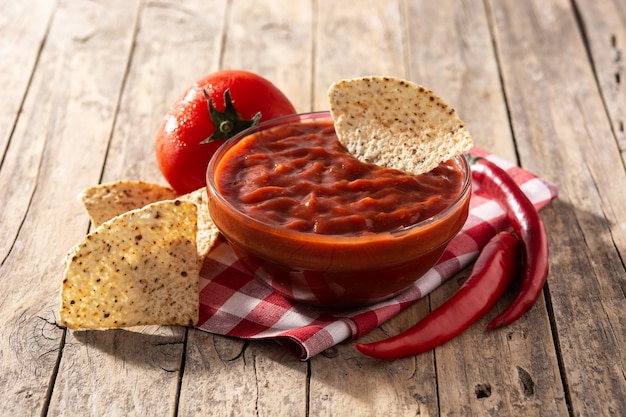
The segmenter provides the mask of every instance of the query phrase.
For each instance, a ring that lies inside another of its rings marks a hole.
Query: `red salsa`
[[[462,187],[464,173],[453,163],[444,162],[431,172],[416,176],[399,171],[361,162],[349,154],[338,141],[331,121],[282,125],[250,135],[232,147],[217,168],[216,185],[226,200],[246,215],[261,221],[294,230],[329,235],[358,235],[398,230],[429,218],[447,207],[458,198]]]

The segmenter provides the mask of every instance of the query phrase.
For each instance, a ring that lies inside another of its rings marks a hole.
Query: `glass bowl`
[[[471,187],[471,175],[469,165],[463,155],[449,162],[462,173],[462,182],[459,193],[449,205],[433,216],[406,227],[394,231],[361,235],[328,235],[297,231],[258,220],[242,212],[221,193],[217,185],[216,172],[231,149],[246,137],[277,127],[297,123],[333,122],[329,112],[315,112],[273,119],[248,129],[227,140],[211,159],[207,171],[208,206],[212,219],[228,243],[256,277],[287,298],[308,304],[338,309],[368,305],[390,298],[408,288],[437,262],[451,239],[460,231],[468,216]]]

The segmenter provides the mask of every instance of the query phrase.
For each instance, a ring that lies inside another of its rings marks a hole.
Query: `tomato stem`
[[[204,95],[208,102],[208,108],[212,123],[216,128],[211,136],[199,143],[204,144],[219,140],[225,140],[242,131],[257,124],[261,117],[261,112],[256,113],[252,119],[247,120],[242,118],[237,112],[233,104],[229,88],[224,91],[224,99],[225,107],[223,112],[218,111],[215,107],[213,101],[205,90],[203,90]]]
[[[221,132],[225,134],[229,134],[232,131],[233,127],[232,123],[229,121],[222,121],[219,126],[220,133]]]

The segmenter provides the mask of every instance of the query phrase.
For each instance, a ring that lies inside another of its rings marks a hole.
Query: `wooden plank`
[[[558,415],[567,413],[548,317],[542,299],[526,321],[495,332],[486,332],[485,327],[497,309],[503,309],[512,298],[510,293],[492,312],[461,335],[435,351],[440,409],[442,415],[514,415],[522,410],[524,415]],[[441,0],[437,2],[407,2],[407,19],[415,24],[408,24],[412,77],[429,86],[455,107],[470,129],[476,144],[515,163],[516,153],[510,126],[486,10],[482,1],[458,2]],[[435,308],[454,292],[467,275],[466,271],[430,295],[431,306]],[[422,25],[418,23],[422,16],[427,16],[432,24]]]
[[[316,1],[315,18],[315,47],[313,85],[313,109],[318,110],[329,110],[327,91],[331,84],[339,79],[370,75],[388,75],[407,78],[407,62],[405,56],[405,44],[401,3],[397,0],[391,1],[344,1],[339,8],[332,0]]]
[[[496,306],[493,310],[452,341],[436,349],[435,353],[441,415],[518,415],[531,416],[567,414],[567,406],[556,355],[544,302],[541,298],[535,308],[519,321],[505,328],[489,332],[485,326],[512,301],[514,294],[510,291]],[[431,304],[434,309],[442,303],[457,289],[468,274],[468,270],[430,296]]]
[[[244,344],[239,340],[210,335],[194,330],[189,335],[185,372],[182,380],[179,411],[181,415],[209,414],[218,416],[229,415],[305,415],[307,407],[307,364],[294,358],[283,348],[274,342],[264,342],[254,341]],[[305,69],[310,67],[311,53],[312,6],[310,1],[294,2],[290,0],[273,1],[262,5],[253,0],[234,0],[228,12],[226,26],[228,31],[222,51],[221,68],[242,69],[258,73],[271,81],[286,94],[300,111],[308,111],[311,102],[310,81],[311,74]]]
[[[617,0],[607,0],[594,2],[582,1],[574,1],[583,26],[583,34],[593,61],[593,65],[615,137],[622,155],[622,161],[626,166],[626,7],[623,1]]]
[[[49,408],[48,415],[134,415],[138,416],[151,415],[174,415],[176,411],[177,388],[181,363],[184,337],[180,328],[176,327],[169,328],[153,326],[140,327],[142,328],[101,331],[83,331],[68,333]]]
[[[408,22],[410,69],[411,79],[430,88],[456,109],[459,115],[466,124],[476,144],[514,163],[517,159],[498,69],[485,9],[482,1],[459,2],[446,0],[436,2],[420,1],[407,2],[406,18]],[[423,24],[424,16],[428,16],[431,24]]]
[[[49,21],[54,10],[55,2],[48,0],[36,0],[25,2],[0,2],[0,91],[4,91],[0,98],[0,156],[4,155],[35,66],[38,58],[40,49],[47,33]]]
[[[15,239],[27,211],[34,184],[27,180],[34,175],[35,168],[32,164],[38,159],[44,142],[40,141],[31,145],[29,149],[20,149],[20,143],[13,146],[13,150],[7,154],[11,137],[20,133],[14,130],[31,78],[33,70],[39,56],[39,51],[47,33],[48,25],[54,10],[53,2],[44,0],[35,5],[27,2],[5,2],[0,5],[0,89],[4,92],[0,96],[0,156],[1,180],[5,187],[0,193],[4,198],[4,208],[0,213],[0,259],[5,259]],[[13,159],[16,154],[22,155],[19,161]]]
[[[137,14],[126,18],[125,44],[135,44],[132,50],[120,48],[129,62],[124,62],[120,69],[129,71],[125,79],[101,181],[119,179],[139,179],[149,181],[164,182],[159,173],[154,154],[154,139],[156,131],[167,109],[193,81],[215,67],[224,12],[223,2],[169,2],[157,1],[131,5],[121,1],[114,6],[121,13],[128,14],[133,9]],[[149,326],[143,328],[97,332],[73,332],[68,335],[50,407],[51,414],[100,414],[106,410],[112,414],[149,415],[175,414],[178,403],[180,376],[184,359],[186,328]],[[92,184],[99,182],[97,177],[92,179]],[[136,32],[135,19],[140,23]]]
[[[154,149],[156,133],[167,110],[193,82],[205,75],[217,70],[222,39],[223,24],[226,8],[224,2],[216,1],[206,2],[189,0],[184,2],[172,1],[147,1],[142,13],[140,27],[115,126],[109,152],[110,156],[104,170],[102,181],[106,182],[119,179],[138,179],[166,184],[158,169]]]
[[[390,416],[417,415],[426,417],[439,415],[439,406],[437,390],[437,379],[433,353],[391,361],[383,361],[367,357],[358,352],[352,343],[342,343],[311,359],[310,404],[311,415],[327,416],[334,415],[339,411],[349,410],[352,415],[375,416],[381,415]],[[378,328],[358,340],[368,342],[383,339],[406,329],[428,314],[428,299],[425,298]]]
[[[269,79],[291,100],[298,112],[311,112],[311,73],[308,69],[312,66],[312,46],[311,33],[313,25],[312,15],[313,1],[305,0],[296,2],[285,0],[266,2],[261,5],[257,2],[246,0],[234,0],[229,11],[229,19],[227,28],[226,43],[222,52],[222,68],[241,69],[252,71]]]
[[[307,395],[307,365],[294,357],[286,350],[273,341],[257,341],[249,342],[212,335],[201,331],[192,331],[189,338],[183,383],[182,382],[179,415],[206,415],[219,416],[242,415],[276,415],[305,416]]]
[[[0,174],[0,196],[11,211],[15,201],[26,200],[25,209],[15,211],[24,218],[9,253],[0,266],[0,291],[2,295],[0,320],[2,363],[0,373],[0,388],[4,394],[0,415],[32,415],[45,414],[65,331],[56,326],[62,268],[60,262],[65,253],[87,231],[88,221],[76,200],[77,193],[90,182],[98,180],[132,40],[134,16],[126,6],[126,1],[108,2],[106,7],[95,3],[62,3],[56,11],[35,71]]]
[[[620,258],[624,259],[626,225],[620,215],[626,211],[626,177],[616,141],[592,71],[570,1],[538,2],[490,2],[498,52],[516,140],[522,165],[561,186],[560,198],[543,212],[553,250],[551,257],[551,277],[548,282],[549,293],[560,349],[564,382],[571,411],[573,415],[611,415],[626,408],[623,348],[625,339],[622,313],[626,307],[623,290],[626,274]]]

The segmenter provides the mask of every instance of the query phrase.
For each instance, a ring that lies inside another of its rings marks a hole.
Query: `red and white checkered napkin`
[[[509,228],[505,214],[498,205],[481,194],[479,189],[474,187],[470,203],[470,214],[462,230],[450,243],[437,265],[411,287],[392,299],[364,308],[336,311],[318,308],[291,301],[276,293],[258,279],[243,265],[224,240],[220,240],[205,261],[200,277],[200,318],[197,328],[216,334],[249,339],[274,338],[303,360],[307,359],[343,341],[356,339],[374,329],[432,291],[463,268],[475,260],[480,250],[496,232]],[[471,152],[473,156],[483,156],[507,170],[538,209],[543,207],[556,197],[558,191],[556,187],[540,179],[526,171],[480,149],[475,148]]]

